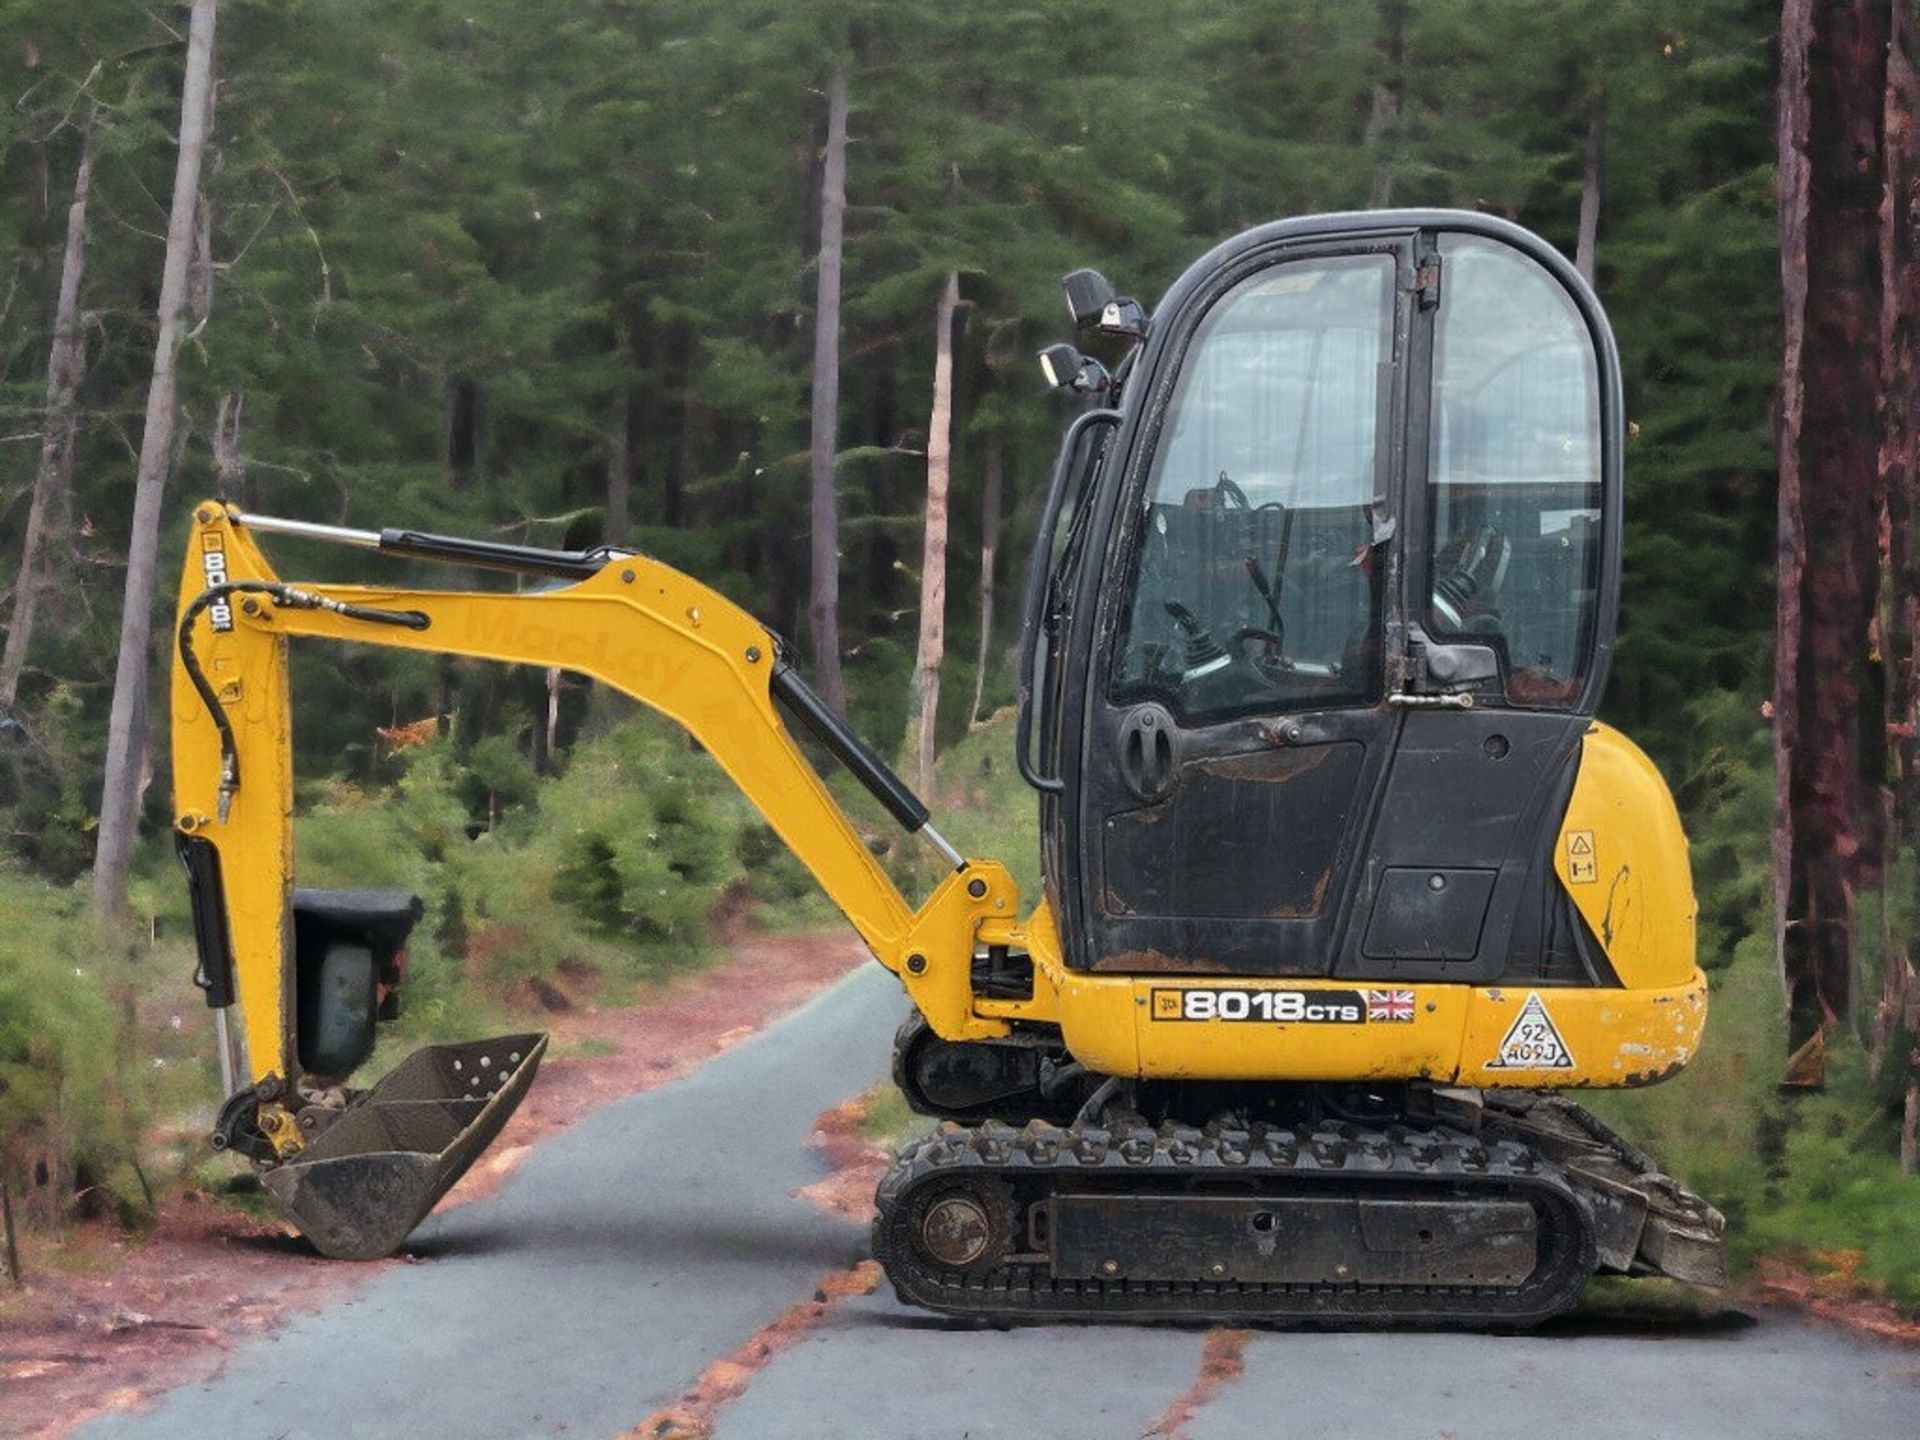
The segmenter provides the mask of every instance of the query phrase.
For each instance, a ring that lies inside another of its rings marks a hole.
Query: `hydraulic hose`
[[[213,721],[218,732],[221,756],[221,775],[217,807],[218,822],[225,823],[240,782],[237,746],[232,726],[196,655],[193,635],[199,617],[214,604],[234,594],[264,594],[287,609],[323,609],[351,619],[423,630],[431,624],[430,617],[419,611],[395,611],[345,603],[276,582],[245,580],[219,583],[201,592],[183,611],[178,630],[178,650],[182,667]]]

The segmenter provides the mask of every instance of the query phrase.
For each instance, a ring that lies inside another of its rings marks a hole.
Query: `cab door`
[[[1102,564],[1087,567],[1075,636],[1078,727],[1062,726],[1066,876],[1069,963],[1112,972],[1465,979],[1503,973],[1517,942],[1551,920],[1543,840],[1569,785],[1611,630],[1600,376],[1617,374],[1599,312],[1525,232],[1477,217],[1406,213],[1258,230],[1205,259],[1168,294],[1129,388],[1103,483]]]
[[[1173,316],[1159,368],[1134,380],[1125,407],[1133,422],[1116,440],[1126,457],[1105,575],[1088,678],[1079,801],[1085,965],[1099,971],[1323,974],[1398,719],[1385,702],[1397,490],[1400,486],[1415,268],[1411,236],[1305,246],[1221,278]]]

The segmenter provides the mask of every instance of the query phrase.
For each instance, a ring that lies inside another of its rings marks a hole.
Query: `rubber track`
[[[1386,1326],[1510,1327],[1536,1324],[1571,1307],[1595,1267],[1595,1243],[1586,1211],[1562,1168],[1512,1139],[1487,1141],[1450,1128],[1398,1124],[1379,1129],[1338,1122],[1296,1128],[1258,1124],[1247,1127],[1067,1128],[1034,1121],[1021,1128],[989,1120],[977,1126],[954,1125],[901,1147],[878,1189],[873,1250],[903,1302],[948,1314],[993,1320],[1088,1319],[1293,1323]],[[1022,1193],[1024,1202],[1098,1178],[1102,1189],[1207,1192],[1210,1182],[1230,1184],[1234,1193],[1327,1185],[1351,1194],[1406,1196],[1429,1190],[1438,1199],[1470,1189],[1530,1200],[1540,1218],[1540,1265],[1521,1287],[1247,1283],[1227,1281],[1056,1280],[1046,1260],[1015,1260],[985,1271],[961,1273],[941,1268],[920,1254],[909,1234],[914,1195],[923,1185],[959,1177],[999,1177]]]

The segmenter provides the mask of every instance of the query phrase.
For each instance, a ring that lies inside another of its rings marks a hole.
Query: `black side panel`
[[[1478,709],[1470,711],[1415,711],[1408,714],[1374,826],[1364,892],[1356,897],[1355,914],[1367,918],[1351,930],[1335,974],[1356,979],[1487,983],[1509,972],[1511,948],[1523,944],[1538,966],[1541,884],[1552,882],[1553,845],[1578,759],[1580,739],[1590,722],[1583,717],[1540,712]],[[1530,916],[1527,927],[1515,924],[1524,911]]]
[[[1386,871],[1373,910],[1363,949],[1368,959],[1400,960],[1407,959],[1466,960],[1476,955],[1498,872],[1492,869],[1393,868]]]
[[[1347,833],[1366,752],[1358,742],[1349,742],[1295,749],[1276,749],[1196,761],[1183,767],[1167,801],[1109,817],[1105,836],[1106,912],[1198,917],[1311,918],[1322,913]]]
[[[292,905],[297,931],[312,927],[337,932],[389,953],[399,948],[424,912],[423,902],[410,892],[379,890],[333,890],[302,887],[295,890]]]
[[[1599,938],[1595,936],[1559,878],[1552,863],[1562,822],[1578,773],[1581,750],[1576,746],[1564,765],[1544,809],[1534,848],[1539,860],[1528,880],[1507,949],[1507,964],[1497,979],[1510,984],[1620,987],[1620,982]]]

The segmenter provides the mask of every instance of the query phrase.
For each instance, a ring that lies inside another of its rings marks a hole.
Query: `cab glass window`
[[[1590,334],[1566,289],[1534,261],[1505,245],[1475,236],[1442,236],[1442,295],[1435,338],[1429,497],[1430,577],[1426,626],[1438,640],[1491,645],[1499,655],[1508,703],[1545,709],[1578,704],[1590,665],[1601,560],[1601,444],[1597,363]]]
[[[1380,695],[1379,617],[1382,571],[1374,545],[1382,398],[1391,362],[1395,266],[1392,256],[1376,254],[1298,260],[1272,268],[1238,286],[1214,305],[1190,345],[1158,440],[1138,514],[1128,604],[1111,690],[1117,702],[1158,699],[1189,724],[1246,713],[1372,702]]]

